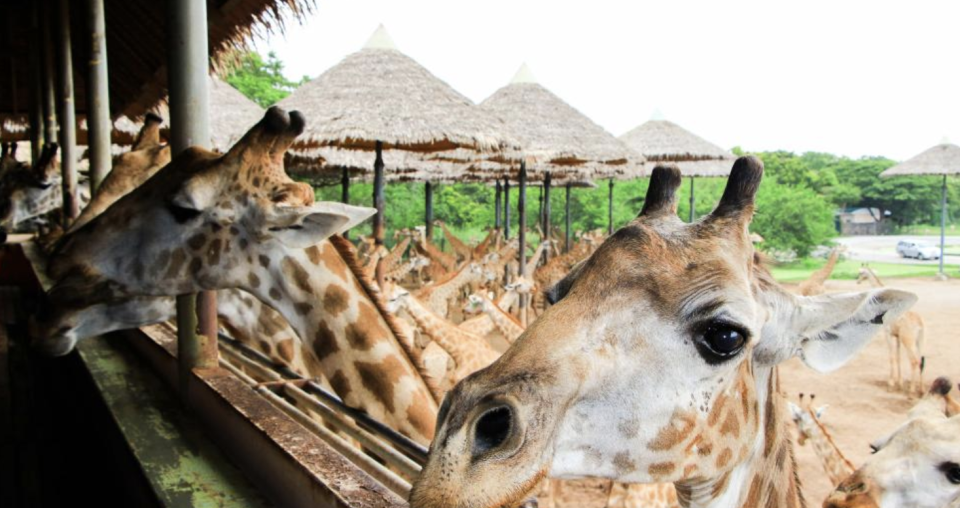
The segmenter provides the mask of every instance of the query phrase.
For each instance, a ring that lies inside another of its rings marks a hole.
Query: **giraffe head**
[[[486,301],[491,301],[494,297],[492,292],[486,295],[483,294],[481,289],[481,292],[476,292],[469,295],[463,305],[463,312],[470,314],[476,314],[484,311]]]
[[[334,203],[315,203],[312,189],[306,184],[293,182],[283,170],[283,154],[304,127],[304,118],[297,112],[288,114],[275,106],[223,156],[195,147],[182,152],[156,174],[78,230],[62,238],[51,258],[48,273],[56,282],[37,321],[38,344],[48,353],[63,354],[71,350],[76,339],[71,333],[81,319],[83,309],[93,304],[114,302],[133,296],[162,296],[236,287],[248,288],[252,283],[251,268],[272,265],[287,257],[290,249],[303,249],[368,218],[373,210]]]
[[[3,181],[0,185],[0,226],[16,230],[19,224],[52,211],[61,206],[60,169],[57,157],[58,147],[56,143],[44,144],[39,160],[32,167],[16,161],[11,162],[9,154],[3,164],[8,168],[3,174]]]
[[[800,393],[800,404],[797,405],[791,402],[788,404],[792,418],[798,430],[799,435],[797,441],[798,445],[803,446],[807,440],[811,438],[817,431],[817,422],[825,411],[828,406],[821,406],[815,409],[812,405],[814,397],[811,393],[810,403],[804,404],[804,394]]]
[[[858,276],[856,282],[858,284],[871,281],[872,271],[867,263],[862,263],[860,268],[858,272]]]
[[[950,381],[940,377],[928,392],[910,411],[906,422],[891,434],[872,443],[873,455],[852,475],[840,483],[824,502],[824,508],[892,508],[896,507],[939,508],[956,505],[960,500],[960,416],[947,417],[944,411],[944,400],[951,387]]]
[[[913,294],[892,290],[807,297],[789,295],[756,261],[748,230],[762,173],[760,160],[747,156],[736,161],[717,209],[692,225],[677,218],[675,190],[680,186],[680,171],[674,167],[655,168],[640,217],[613,235],[547,293],[553,303],[495,363],[460,382],[444,399],[429,458],[410,495],[413,508],[502,506],[523,499],[546,474],[558,478],[602,477],[630,483],[674,482],[687,488],[710,482],[718,489],[706,489],[705,496],[741,498],[753,459],[786,455],[787,445],[772,417],[774,367],[795,355],[815,369],[826,371],[840,367],[883,326],[917,300]]]

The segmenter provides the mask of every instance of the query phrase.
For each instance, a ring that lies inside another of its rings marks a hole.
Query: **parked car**
[[[922,260],[932,260],[939,259],[940,255],[940,248],[920,242],[903,240],[897,243],[896,249],[898,254],[905,258],[914,258]]]

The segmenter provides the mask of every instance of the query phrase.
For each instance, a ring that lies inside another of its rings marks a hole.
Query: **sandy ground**
[[[829,374],[819,374],[807,368],[798,360],[793,360],[780,367],[784,392],[795,402],[800,392],[816,394],[817,405],[830,404],[822,419],[846,457],[858,467],[870,454],[869,443],[897,428],[913,404],[904,394],[888,392],[886,384],[889,366],[887,346],[882,339],[878,338],[865,347],[857,357],[839,370]],[[949,376],[955,383],[960,381],[960,312],[960,280],[937,282],[927,279],[892,279],[886,282],[888,286],[911,291],[920,297],[913,309],[923,317],[926,328],[923,354],[926,358],[925,384],[940,376]],[[810,506],[818,506],[833,488],[810,445],[796,448],[800,477]],[[865,290],[852,281],[827,281],[827,292]]]

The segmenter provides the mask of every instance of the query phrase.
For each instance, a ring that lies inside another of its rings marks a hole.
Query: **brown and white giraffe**
[[[510,309],[518,302],[521,295],[527,295],[534,291],[535,286],[530,278],[518,278],[515,282],[504,287],[505,292],[493,303],[504,312],[509,313]],[[456,326],[462,330],[477,336],[484,337],[495,331],[497,327],[492,318],[484,313],[475,317],[467,319]]]
[[[416,240],[415,246],[417,251],[431,259],[432,265],[437,268],[441,268],[448,272],[456,270],[457,266],[456,257],[442,251],[427,239],[423,236],[418,234]]]
[[[870,445],[874,452],[862,466],[837,486],[823,503],[824,508],[952,508],[960,506],[960,416],[949,417],[945,414],[943,401],[952,386],[947,378],[938,378],[927,393],[910,411],[906,421],[890,435],[875,441]]]
[[[461,261],[471,261],[473,254],[473,248],[468,245],[461,240],[451,231],[449,229],[443,221],[438,220],[434,223],[441,228],[447,241]]]
[[[462,288],[469,284],[482,281],[484,277],[485,271],[479,263],[473,262],[467,262],[455,271],[449,273],[443,278],[416,291],[414,296],[439,317],[447,318],[449,309],[449,302],[457,296]]]
[[[513,343],[523,332],[524,328],[518,319],[504,310],[492,300],[491,295],[483,291],[479,291],[468,296],[467,301],[464,306],[464,312],[475,313],[482,312],[489,317],[494,325],[509,343]]]
[[[921,394],[923,389],[923,372],[924,368],[923,347],[925,326],[922,317],[916,312],[911,310],[905,313],[897,320],[884,327],[881,332],[888,346],[890,365],[890,374],[888,380],[888,387],[892,390],[904,390],[911,396]],[[857,283],[867,281],[872,287],[879,288],[886,287],[872,269],[864,263],[859,272]],[[902,355],[904,350],[910,367],[910,381],[904,386],[901,367],[902,361]]]
[[[841,251],[840,247],[835,247],[831,252],[825,265],[815,272],[806,280],[802,282],[798,285],[798,293],[804,296],[813,296],[825,293],[824,283],[828,280],[840,258]]]
[[[7,231],[33,231],[38,223],[46,223],[44,217],[62,207],[62,195],[60,167],[57,155],[58,147],[56,143],[44,144],[38,163],[32,166],[21,163],[12,165],[8,162],[8,170],[0,184],[0,226]]]
[[[364,408],[372,415],[417,440],[428,440],[433,431],[436,401],[413,361],[413,352],[405,350],[375,288],[360,276],[360,267],[342,238],[321,241],[370,216],[371,210],[331,203],[314,203],[312,188],[291,181],[283,171],[283,153],[303,127],[302,116],[274,108],[224,156],[194,148],[187,150],[147,181],[84,226],[64,238],[50,262],[49,273],[56,283],[48,294],[47,311],[38,318],[38,346],[52,354],[69,352],[78,337],[72,332],[90,317],[90,306],[115,304],[131,297],[158,296],[237,287],[252,294],[281,313],[304,341],[311,344],[321,364],[331,372],[328,379],[347,404]]]
[[[793,420],[799,432],[798,444],[802,446],[808,441],[812,443],[814,451],[833,486],[837,485],[855,470],[854,465],[845,457],[820,419],[827,406],[813,409],[814,394],[810,396],[809,402],[805,404],[803,394],[800,394],[800,405],[796,405],[791,402],[788,403]]]
[[[595,253],[549,292],[554,303],[494,364],[460,382],[444,400],[429,458],[409,497],[413,508],[502,506],[524,498],[546,475],[562,478],[601,477],[629,483],[673,482],[682,506],[719,508],[803,506],[776,365],[795,356],[819,371],[836,370],[860,350],[884,324],[896,318],[917,300],[911,293],[889,289],[801,298],[784,290],[756,260],[748,232],[763,165],[754,157],[742,157],[735,163],[720,202],[712,213],[689,225],[676,217],[676,191],[682,179],[677,167],[655,168],[640,216],[606,240]]]

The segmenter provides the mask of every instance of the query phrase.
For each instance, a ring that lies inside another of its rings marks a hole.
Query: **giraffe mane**
[[[421,376],[437,403],[441,402],[442,398],[438,380],[428,372],[424,365],[422,354],[407,345],[413,343],[412,338],[407,337],[397,321],[397,316],[387,310],[383,294],[364,270],[353,245],[346,239],[339,235],[329,237],[331,243],[343,259],[348,268],[358,280],[361,286],[387,324],[392,333],[402,340],[398,340],[399,344]]]

